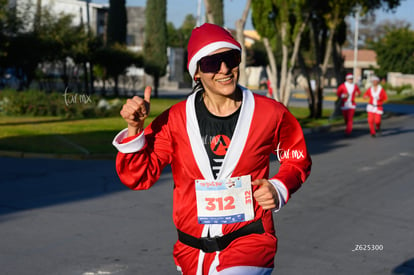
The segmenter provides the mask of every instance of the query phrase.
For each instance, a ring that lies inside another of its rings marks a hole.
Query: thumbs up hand
[[[144,93],[144,98],[136,96],[132,98],[127,100],[120,112],[123,119],[127,122],[128,126],[128,136],[133,136],[137,134],[143,130],[144,124],[145,119],[148,117],[150,109],[150,101],[152,89],[150,86],[146,86]]]

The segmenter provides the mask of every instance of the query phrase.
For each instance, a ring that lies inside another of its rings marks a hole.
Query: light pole
[[[359,21],[360,7],[358,6],[356,11],[355,18],[355,23],[354,42],[354,58],[353,71],[353,75],[354,83],[356,83],[357,79],[356,73],[358,60],[358,44],[359,26]]]
[[[201,25],[201,0],[198,0],[197,5],[197,20],[196,25],[197,27]]]

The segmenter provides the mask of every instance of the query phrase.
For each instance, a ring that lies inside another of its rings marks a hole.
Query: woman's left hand
[[[257,179],[252,182],[253,187],[254,186],[259,186],[259,187],[253,194],[254,197],[258,203],[262,208],[266,210],[278,208],[279,206],[279,200],[278,193],[275,188],[268,180],[264,179]]]

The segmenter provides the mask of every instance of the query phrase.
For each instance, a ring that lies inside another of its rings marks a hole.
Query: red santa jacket
[[[383,104],[388,98],[386,92],[382,86],[378,84],[376,88],[372,86],[364,93],[363,98],[369,98],[369,102],[367,106],[367,112],[375,113],[379,114],[383,114]]]
[[[360,95],[361,93],[359,88],[356,84],[352,84],[345,82],[338,87],[337,91],[337,95],[341,100],[341,108],[342,110],[355,109],[356,107],[355,97]]]
[[[221,225],[203,225],[198,223],[197,214],[195,184],[195,179],[213,179],[210,163],[201,138],[195,111],[194,93],[188,99],[173,106],[154,120],[144,131],[145,141],[141,143],[134,153],[118,153],[116,161],[116,169],[121,180],[125,185],[134,190],[149,189],[158,179],[163,169],[167,164],[171,164],[174,183],[173,200],[173,220],[177,228],[181,231],[196,237],[206,236],[207,230],[212,237],[230,233],[251,222],[246,222]],[[243,98],[239,118],[229,147],[217,178],[224,178],[247,175],[251,175],[252,181],[256,179],[276,179],[283,183],[288,191],[287,201],[292,193],[296,191],[306,179],[310,172],[311,162],[300,125],[290,112],[281,104],[272,99],[255,94],[243,88]],[[262,209],[254,199],[255,220],[262,219],[265,231],[269,234],[274,235],[274,227],[271,211]],[[252,266],[273,266],[274,251],[267,253],[260,259],[250,259]],[[277,155],[281,165],[277,174],[269,177],[269,158],[272,153]],[[177,242],[174,254],[175,258],[179,257],[180,251],[188,248]],[[229,265],[237,265],[237,260],[227,261]],[[257,249],[264,249],[265,243],[262,248],[257,244]],[[253,192],[259,187],[254,185]]]

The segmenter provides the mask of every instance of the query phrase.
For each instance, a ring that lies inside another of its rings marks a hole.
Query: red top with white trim
[[[369,98],[369,103],[367,104],[372,106],[371,108],[367,108],[368,112],[371,112],[381,114],[383,113],[383,104],[388,98],[386,92],[382,86],[381,85],[377,85],[376,87],[372,86],[364,93],[363,98]]]
[[[116,169],[121,180],[125,185],[134,190],[149,189],[158,179],[165,165],[171,164],[174,183],[173,221],[178,229],[199,238],[206,233],[205,225],[199,224],[197,218],[195,179],[214,179],[207,154],[203,145],[197,120],[194,104],[195,94],[188,97],[188,99],[173,106],[158,117],[146,128],[140,138],[145,138],[145,142],[138,146],[135,153],[131,153],[130,149],[125,149],[128,153],[118,153],[116,163]],[[218,179],[247,175],[251,175],[252,181],[256,179],[274,179],[280,181],[286,188],[288,192],[286,199],[286,203],[292,194],[297,190],[310,174],[311,160],[307,150],[302,130],[294,116],[281,104],[272,99],[255,94],[243,88],[243,100],[239,117],[232,139],[221,168],[217,176]],[[254,199],[255,220],[262,219],[265,231],[274,236],[272,212],[268,210],[263,210]],[[221,225],[212,225],[209,230],[212,237],[232,232],[244,226],[246,222]],[[251,259],[255,266],[268,266],[273,264],[274,250],[270,247],[267,256],[260,259]],[[281,165],[277,174],[269,177],[269,160],[272,153],[277,155]],[[118,135],[114,142],[115,146],[126,146],[126,144],[115,144],[122,143],[122,136]],[[183,245],[179,243],[174,250],[183,249]],[[253,192],[259,187],[253,185]],[[130,138],[124,141],[132,142]],[[225,255],[224,250],[220,255]]]
[[[356,84],[345,82],[338,87],[337,91],[337,95],[341,100],[341,108],[342,110],[355,109],[356,107],[355,96],[360,96],[361,92],[359,88]]]

